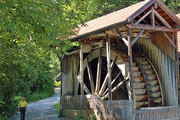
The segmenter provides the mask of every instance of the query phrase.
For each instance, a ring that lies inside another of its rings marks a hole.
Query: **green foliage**
[[[55,87],[59,87],[61,85],[61,81],[57,82],[55,80],[54,85]]]
[[[180,0],[161,0],[175,13],[179,13],[180,11]]]
[[[60,108],[61,110],[60,102],[54,105],[55,110],[58,115],[59,118],[60,116]]]

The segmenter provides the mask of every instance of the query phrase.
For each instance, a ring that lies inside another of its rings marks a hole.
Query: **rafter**
[[[153,10],[149,10],[146,14],[139,19],[134,25],[137,25],[138,24],[148,16],[152,11]]]
[[[156,16],[166,27],[171,28],[172,28],[166,20],[155,10],[154,9],[154,13]]]

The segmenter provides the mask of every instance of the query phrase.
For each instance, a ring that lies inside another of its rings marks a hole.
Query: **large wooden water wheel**
[[[134,53],[133,61],[134,61],[132,66],[133,86],[133,95],[135,106],[136,108],[145,107],[152,107],[161,106],[164,104],[163,101],[163,97],[161,84],[157,73],[151,62],[143,55],[138,53]],[[107,49],[103,48],[101,49],[97,49],[93,51],[84,58],[83,66],[84,76],[84,90],[86,94],[95,94],[99,95],[102,100],[106,100],[108,97],[108,84],[106,54],[106,50]],[[129,74],[127,69],[129,68],[128,57],[127,53],[124,51],[111,51],[111,60],[112,82],[111,81],[112,88],[111,90],[112,94],[112,99],[115,100],[119,100],[131,98],[132,93],[131,92],[128,84],[126,84],[128,80],[127,75]],[[80,95],[80,91],[79,89],[79,93]]]
[[[99,49],[95,50],[89,54],[85,57],[83,65],[84,77],[84,88],[85,94],[96,94],[100,96],[103,100],[108,98],[108,85],[107,66],[106,51],[103,47],[103,49]],[[124,75],[123,75],[125,72],[125,66],[122,59],[121,58],[118,54],[112,51],[111,52],[111,62],[112,80],[111,84],[112,86],[112,90],[111,88],[112,94],[112,98],[113,100],[128,99],[128,91],[125,83],[126,83],[127,80],[126,80]]]

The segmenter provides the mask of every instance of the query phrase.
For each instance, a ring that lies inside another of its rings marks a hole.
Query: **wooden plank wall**
[[[149,38],[140,38],[137,42],[134,47],[138,50],[145,54],[150,60],[155,67],[157,71],[160,78],[164,95],[164,101],[165,105],[171,106],[175,106],[178,105],[177,88],[176,71],[176,67],[175,60],[172,59],[173,55],[174,57],[173,51],[171,54],[169,53],[168,52],[164,46],[163,51],[159,48],[157,46],[158,44],[155,45],[153,41]],[[170,48],[169,49],[170,51]]]
[[[62,96],[69,95],[77,95],[78,93],[79,82],[78,82],[77,78],[78,70],[77,72],[79,65],[79,55],[71,55],[69,56],[65,56],[62,63],[62,67],[63,71],[62,74]]]

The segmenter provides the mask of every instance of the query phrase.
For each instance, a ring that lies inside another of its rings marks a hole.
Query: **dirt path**
[[[51,97],[41,100],[36,102],[28,103],[28,109],[26,113],[26,120],[59,120],[59,118],[58,118],[56,113],[54,109],[54,105],[60,101],[60,90],[59,88],[55,88],[55,94]],[[10,116],[12,117],[8,120],[20,120],[20,114],[17,110],[17,112],[15,112],[13,116]]]

